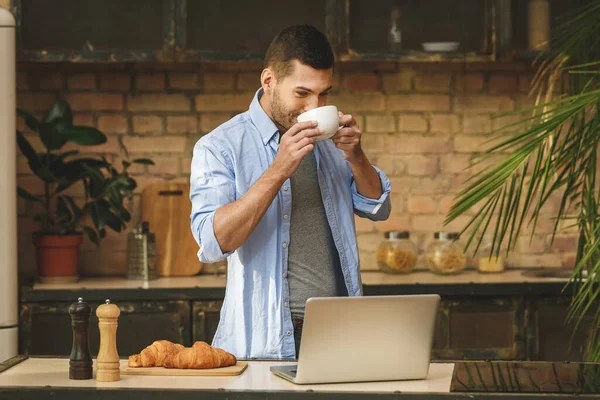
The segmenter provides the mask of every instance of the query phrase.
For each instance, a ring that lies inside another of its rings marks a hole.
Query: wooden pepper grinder
[[[96,380],[103,382],[111,382],[120,380],[120,363],[116,343],[117,320],[120,314],[120,310],[115,304],[111,304],[108,298],[104,304],[100,305],[96,311],[99,323],[100,337],[100,346],[97,358],[96,366]]]
[[[73,303],[68,310],[72,320],[73,342],[69,365],[69,379],[78,380],[93,379],[92,357],[90,353],[88,341],[91,309],[87,303],[86,304],[80,296],[77,303]]]

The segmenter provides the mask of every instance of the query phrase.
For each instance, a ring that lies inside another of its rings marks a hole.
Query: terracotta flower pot
[[[83,236],[81,232],[67,235],[44,235],[36,232],[33,236],[33,242],[36,248],[36,258],[38,269],[38,275],[41,282],[74,282],[79,279],[78,272],[78,265],[80,250]]]

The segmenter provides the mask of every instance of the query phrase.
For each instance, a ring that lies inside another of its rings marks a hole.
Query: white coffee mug
[[[297,118],[298,122],[313,121],[317,121],[317,128],[324,129],[324,134],[314,138],[317,140],[323,140],[332,137],[338,130],[342,128],[339,124],[339,116],[337,107],[333,105],[329,105],[312,109],[301,114]]]

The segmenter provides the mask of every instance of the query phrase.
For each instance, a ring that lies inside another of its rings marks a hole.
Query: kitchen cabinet
[[[196,301],[192,302],[192,319],[193,323],[192,336],[192,341],[204,341],[208,343],[211,343],[216,332],[218,325],[220,316],[220,312],[223,302],[221,301],[213,301]]]
[[[49,0],[14,0],[14,9],[17,19],[19,57],[20,61],[51,62],[172,62],[246,60],[262,60],[269,43],[278,31],[292,24],[309,23],[327,33],[339,61],[386,60],[427,62],[450,61],[493,61],[504,24],[509,24],[510,5],[502,6],[511,0],[458,0],[451,2],[444,0],[378,0],[376,6],[371,0],[258,0],[250,2],[237,0],[192,1],[188,0],[104,0],[63,0],[59,3]],[[425,42],[458,42],[458,47],[451,52],[444,49],[423,50]]]
[[[51,0],[13,0],[17,24],[17,42],[20,61],[81,62],[131,62],[168,61],[173,59],[175,30],[174,21],[176,0],[102,0],[62,0],[58,2]]]
[[[121,313],[118,320],[117,337],[117,348],[120,356],[125,358],[129,355],[137,353],[157,339],[164,339],[183,344],[187,346],[191,345],[190,338],[190,330],[191,324],[189,302],[185,301],[145,301],[141,302],[118,302]],[[69,356],[72,346],[72,337],[71,318],[68,312],[71,303],[26,303],[21,305],[20,320],[20,354],[41,355],[56,355]],[[89,303],[93,313],[90,318],[89,339],[90,350],[93,356],[97,355],[99,347],[99,337],[98,320],[95,314],[98,304]]]

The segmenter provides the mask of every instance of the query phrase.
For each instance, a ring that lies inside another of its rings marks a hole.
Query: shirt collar
[[[259,102],[260,99],[264,93],[263,89],[261,88],[257,90],[257,91],[249,107],[250,117],[252,121],[257,128],[262,138],[264,145],[267,145],[274,136],[279,133],[278,128],[264,110]]]

